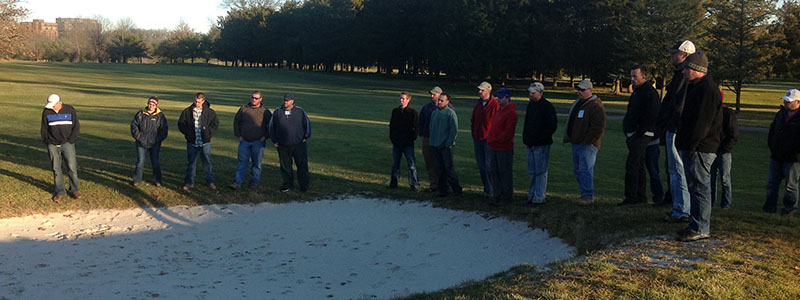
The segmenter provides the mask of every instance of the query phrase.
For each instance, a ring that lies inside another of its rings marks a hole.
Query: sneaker
[[[399,187],[396,185],[392,185],[390,184],[385,187],[389,189],[395,189]]]
[[[212,183],[208,184],[209,189],[214,190],[218,189],[217,188],[215,184],[216,183]]]
[[[63,196],[59,195],[57,195],[52,197],[52,201],[56,203],[60,203],[63,199]]]
[[[285,187],[283,187],[279,190],[284,193],[291,191],[290,190],[292,189]]]
[[[71,193],[71,196],[76,199],[81,199],[83,197],[81,193],[79,192],[73,192],[75,193]]]
[[[593,198],[581,197],[575,202],[579,205],[590,205],[594,203],[594,202]]]
[[[412,186],[411,188],[410,186],[410,190],[413,192],[418,192],[421,190],[419,189],[421,188]]]
[[[157,181],[154,185],[156,186],[154,187],[161,187],[162,185],[162,183],[158,182]]]
[[[688,242],[711,238],[709,234],[704,234],[691,231],[687,231],[684,235],[679,235],[678,238],[679,241]]]
[[[134,187],[139,187],[140,183],[136,182],[133,182],[132,185]]]
[[[234,183],[233,183],[228,186],[230,189],[237,190],[241,187],[240,186]]]
[[[664,220],[665,222],[670,223],[685,223],[690,221],[690,217],[688,215],[682,216],[678,218],[675,218],[670,215],[669,215],[664,218]]]
[[[186,191],[190,190],[193,186],[188,184],[185,185],[181,188]]]

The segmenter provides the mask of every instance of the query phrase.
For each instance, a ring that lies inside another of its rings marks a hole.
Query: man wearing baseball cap
[[[797,207],[798,195],[798,180],[800,180],[800,163],[797,158],[800,154],[800,117],[797,113],[800,109],[800,89],[791,89],[782,97],[784,104],[776,114],[774,119],[770,126],[768,137],[768,144],[771,154],[769,163],[766,196],[766,200],[762,208],[765,213],[776,213],[778,204],[779,188],[781,181],[785,181],[785,185],[781,215],[786,216],[791,216]]]
[[[484,188],[484,192],[486,197],[493,201],[493,188],[491,172],[490,150],[487,140],[489,130],[495,115],[499,109],[498,101],[492,95],[492,86],[487,82],[483,82],[477,86],[479,97],[474,106],[471,121],[471,129],[474,145],[474,153],[477,165]]]
[[[700,51],[688,56],[684,64],[683,74],[687,84],[683,101],[684,105],[675,138],[675,145],[684,161],[691,206],[690,222],[688,227],[678,232],[678,239],[682,241],[692,241],[708,238],[710,234],[711,200],[710,191],[711,176],[710,169],[722,139],[722,104],[721,95],[717,84],[708,72],[708,60],[705,54]]]
[[[656,137],[661,138],[665,141],[668,185],[669,189],[667,195],[662,201],[670,204],[674,207],[664,221],[671,222],[685,222],[689,220],[690,208],[690,199],[684,169],[684,163],[675,146],[676,133],[683,109],[683,91],[687,85],[683,75],[683,64],[687,57],[696,51],[694,44],[688,40],[676,42],[673,47],[668,49],[670,62],[676,67],[672,78],[666,88],[666,94],[660,106],[656,124]]]
[[[527,150],[527,168],[531,179],[528,194],[527,200],[534,204],[540,204],[545,202],[548,173],[549,155],[551,146],[553,142],[552,137],[557,128],[558,124],[555,108],[543,95],[544,87],[540,82],[533,82],[528,89],[529,101],[527,105],[523,129],[523,142],[526,146]]]
[[[42,113],[41,128],[41,135],[43,143],[47,146],[54,178],[54,188],[52,200],[57,203],[61,202],[66,194],[64,177],[61,169],[62,163],[66,164],[68,172],[70,188],[68,193],[73,197],[77,199],[83,198],[79,188],[79,181],[77,171],[77,166],[76,153],[74,144],[79,135],[80,127],[76,111],[72,106],[62,103],[58,94],[51,94],[48,97]]]
[[[437,192],[438,188],[438,175],[435,169],[433,160],[432,151],[429,143],[430,141],[430,122],[433,111],[438,110],[437,103],[440,94],[444,91],[438,86],[434,86],[429,92],[431,101],[426,103],[420,110],[418,122],[418,129],[419,135],[422,139],[422,151],[429,182],[429,186],[428,191],[433,192]]]
[[[132,138],[134,138],[137,150],[137,158],[135,170],[132,183],[133,187],[138,187],[141,183],[143,175],[145,155],[149,152],[154,179],[154,185],[159,188],[162,184],[162,176],[159,159],[161,144],[168,134],[168,123],[164,114],[158,107],[159,98],[153,96],[148,99],[147,106],[135,115],[130,125]]]

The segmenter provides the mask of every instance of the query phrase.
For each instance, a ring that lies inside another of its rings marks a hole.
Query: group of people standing
[[[228,186],[232,189],[240,189],[249,171],[249,188],[256,188],[260,180],[263,152],[269,138],[278,154],[283,182],[279,191],[287,192],[295,188],[292,165],[296,164],[299,189],[302,193],[309,189],[309,178],[306,140],[311,137],[311,125],[306,112],[294,103],[294,94],[286,93],[283,97],[283,104],[272,112],[262,104],[262,92],[253,91],[249,102],[238,110],[233,121],[234,134],[239,140],[237,165],[233,183]],[[80,126],[75,108],[63,103],[56,93],[48,97],[42,116],[41,134],[43,142],[48,146],[55,183],[52,200],[58,203],[67,195],[64,178],[61,169],[63,160],[68,170],[70,187],[68,195],[81,199],[74,142],[80,133]],[[184,180],[183,190],[191,190],[195,184],[197,157],[201,158],[205,182],[209,189],[216,190],[216,181],[212,165],[211,140],[219,126],[219,120],[203,92],[196,94],[194,102],[181,112],[178,122],[178,127],[186,141],[187,165]],[[161,145],[168,135],[168,121],[163,111],[158,107],[159,99],[155,96],[148,98],[146,107],[135,114],[129,128],[137,150],[137,158],[132,183],[135,188],[142,184],[145,159],[149,153],[153,174],[153,184],[157,187],[162,186],[162,176],[159,157]]]

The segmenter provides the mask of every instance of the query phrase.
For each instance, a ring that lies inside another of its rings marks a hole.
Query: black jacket
[[[719,149],[716,153],[730,153],[735,145],[738,141],[739,133],[738,121],[735,113],[732,109],[723,106],[723,122],[722,126],[723,130],[722,135],[722,140],[720,144]]]
[[[553,142],[552,136],[555,132],[557,128],[557,119],[554,107],[546,98],[542,97],[539,101],[531,101],[527,104],[523,130],[523,142],[526,146],[530,147],[547,145],[551,145]]]
[[[634,137],[643,135],[647,132],[651,132],[655,136],[655,122],[659,112],[660,98],[657,91],[649,82],[646,82],[635,88],[629,99],[627,107],[627,111],[623,119],[623,134],[634,133]]]
[[[60,145],[66,143],[75,143],[78,137],[80,129],[77,113],[73,107],[62,103],[62,107],[58,113],[51,109],[45,108],[42,113],[41,130],[41,136],[43,143],[47,144]]]
[[[160,145],[163,140],[167,138],[168,132],[168,123],[164,114],[160,109],[157,109],[153,114],[149,114],[144,110],[139,111],[134,117],[130,126],[132,136],[138,146],[148,149],[156,145]]]
[[[768,137],[768,144],[771,154],[771,159],[779,162],[786,163],[797,162],[800,154],[800,125],[800,113],[794,113],[787,122],[786,117],[789,112],[785,107],[781,107],[781,109],[777,112],[773,121],[770,126]]]
[[[683,109],[683,96],[686,86],[681,67],[680,69],[675,70],[672,79],[666,87],[666,94],[660,106],[655,126],[656,134],[657,137],[663,137],[666,131],[676,132],[681,118],[681,113]]]
[[[716,84],[711,75],[707,74],[696,82],[688,84],[687,89],[684,106],[676,135],[676,149],[686,151],[708,153],[716,153],[721,143],[722,129],[722,102],[720,92]]]
[[[390,139],[393,145],[399,147],[405,147],[413,145],[417,135],[418,131],[417,127],[418,123],[418,114],[414,109],[409,106],[404,109],[397,107],[392,110],[390,122],[389,126],[390,130]]]
[[[199,124],[201,128],[201,137],[204,144],[210,142],[213,134],[218,129],[219,123],[216,112],[210,108],[210,104],[207,99],[204,103]],[[194,124],[193,111],[194,103],[182,111],[178,121],[178,127],[180,131],[185,137],[188,144],[196,144],[196,138]]]

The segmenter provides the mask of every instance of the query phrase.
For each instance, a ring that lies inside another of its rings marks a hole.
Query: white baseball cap
[[[60,97],[56,94],[52,94],[48,96],[45,108],[50,109],[52,109],[59,101],[60,103]]]
[[[790,102],[800,100],[800,90],[796,89],[791,89],[787,91],[786,95],[781,98],[786,102]]]

